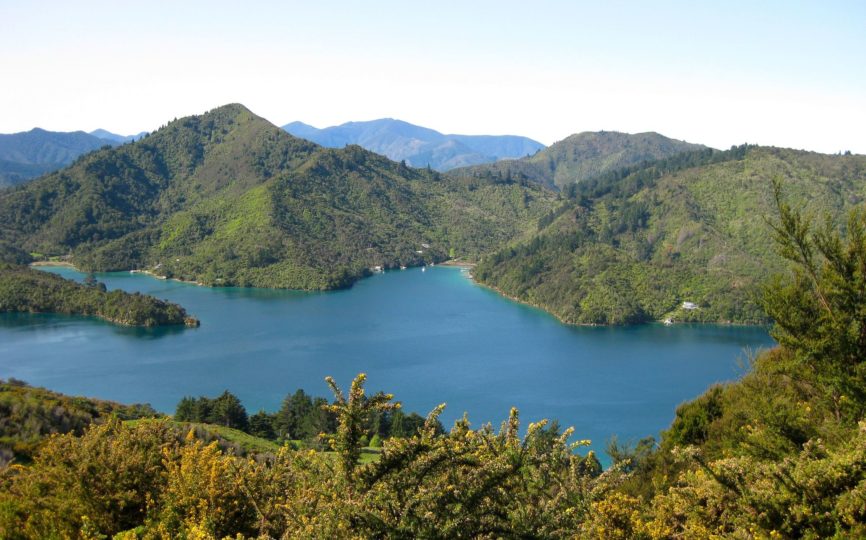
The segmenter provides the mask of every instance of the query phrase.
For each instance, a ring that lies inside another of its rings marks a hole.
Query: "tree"
[[[407,433],[404,427],[404,423],[405,415],[401,410],[397,410],[392,413],[391,419],[389,435],[392,437],[405,437]]]
[[[275,440],[277,437],[273,427],[274,415],[269,414],[263,410],[260,410],[249,418],[249,434],[269,440]]]
[[[238,398],[226,390],[217,398],[213,402],[213,408],[209,420],[210,422],[245,431],[249,429],[248,417],[245,409]]]
[[[862,416],[866,399],[866,315],[866,210],[851,211],[844,234],[836,230],[829,218],[820,226],[814,227],[810,218],[783,201],[780,181],[773,184],[775,199],[779,214],[779,223],[771,223],[781,255],[793,264],[791,276],[777,276],[764,290],[763,307],[776,322],[771,333],[778,342],[789,349],[809,368],[815,371],[819,381],[829,390],[829,398],[839,420],[844,415],[852,421]]]
[[[83,283],[86,287],[91,288],[97,289],[103,292],[107,292],[107,288],[104,283],[98,282],[93,272],[89,272],[84,278]]]
[[[176,411],[174,417],[175,420],[181,422],[196,422],[200,420],[197,417],[197,411],[196,400],[191,397],[183,397],[176,407]]]
[[[274,426],[278,436],[287,439],[305,439],[308,434],[302,427],[304,423],[304,419],[308,417],[313,410],[313,403],[311,398],[302,389],[298,389],[294,394],[288,395],[284,398],[280,409],[276,414],[274,421]]]
[[[392,403],[393,394],[378,393],[369,397],[365,396],[364,384],[366,380],[366,374],[361,373],[353,381],[347,398],[331,377],[327,377],[326,381],[331,388],[335,396],[335,403],[325,408],[337,415],[338,421],[337,433],[332,441],[332,446],[339,456],[340,470],[344,478],[349,481],[353,480],[355,470],[361,454],[362,440],[365,435],[365,428],[373,412],[400,408],[399,403]]]

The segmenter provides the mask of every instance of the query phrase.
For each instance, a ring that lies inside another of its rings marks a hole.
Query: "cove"
[[[448,403],[442,419],[447,428],[466,411],[474,427],[491,421],[497,429],[513,405],[520,410],[522,426],[542,418],[557,419],[563,427],[574,426],[576,439],[590,439],[599,453],[613,434],[623,442],[657,434],[671,423],[676,405],[700,394],[712,383],[736,379],[746,371],[747,352],[774,345],[765,328],[703,325],[649,325],[621,328],[567,327],[545,312],[510,301],[472,282],[464,268],[436,267],[392,271],[362,280],[350,289],[322,294],[262,289],[208,288],[126,272],[95,275],[110,288],[138,291],[179,303],[201,320],[201,328],[140,329],[120,327],[94,319],[51,315],[0,314],[0,378],[13,377],[57,391],[125,402],[146,402],[169,414],[183,395],[216,395],[227,389],[239,396],[251,414],[260,409],[275,411],[286,394],[302,387],[309,394],[331,397],[322,378],[331,374],[344,389],[358,372],[368,373],[368,390],[394,393],[406,410],[425,414],[440,402]],[[48,270],[79,281],[84,275],[73,269],[54,267]]]

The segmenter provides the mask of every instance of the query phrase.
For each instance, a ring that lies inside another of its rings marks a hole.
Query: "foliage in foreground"
[[[473,431],[464,418],[445,436],[435,426],[443,407],[437,407],[414,437],[386,441],[380,462],[361,465],[357,461],[364,420],[373,412],[393,407],[389,395],[364,396],[364,375],[358,377],[345,397],[335,386],[338,400],[331,407],[339,416],[339,427],[330,442],[337,455],[283,447],[272,460],[243,459],[221,452],[216,443],[206,444],[191,435],[180,441],[168,421],[154,421],[128,426],[117,421],[92,426],[81,438],[69,435],[51,437],[36,456],[32,467],[12,466],[3,473],[0,500],[0,537],[9,538],[95,537],[125,533],[127,538],[222,538],[226,536],[311,538],[388,537],[490,538],[521,533],[564,538],[584,520],[592,502],[613,485],[614,473],[601,473],[595,457],[573,455],[568,432],[560,434],[540,423],[531,425],[521,440],[516,410],[497,432],[488,426]]]
[[[861,211],[851,213],[844,237],[828,223],[816,228],[804,214],[783,201],[778,182],[773,190],[780,219],[772,226],[781,256],[792,263],[792,272],[767,284],[762,303],[776,321],[772,334],[781,346],[760,356],[742,382],[714,387],[698,399],[679,408],[673,425],[664,435],[658,450],[645,446],[617,456],[633,470],[620,489],[630,497],[644,502],[643,511],[633,516],[638,523],[650,524],[661,537],[692,538],[720,537],[743,538],[766,537],[793,538],[863,538],[866,534],[866,400],[862,389],[866,387],[866,271],[866,215]]]
[[[148,405],[124,405],[114,402],[78,397],[71,397],[44,389],[32,387],[21,381],[10,379],[6,381],[0,380],[0,466],[14,457],[18,461],[29,461],[36,449],[47,435],[69,433],[79,436],[93,423],[100,423],[111,417],[126,420],[161,416]]]
[[[312,397],[299,388],[296,392],[286,395],[278,411],[271,413],[261,410],[250,417],[238,398],[228,391],[215,398],[199,397],[185,397],[177,404],[174,420],[178,422],[201,423],[234,428],[264,440],[281,442],[290,441],[304,442],[307,446],[318,447],[320,433],[335,433],[338,423],[337,413],[324,397]],[[413,435],[425,422],[424,417],[414,412],[406,413],[398,406],[375,411],[366,417],[362,425],[363,431],[361,438],[362,443],[370,443],[393,437],[405,437]],[[443,425],[437,422],[435,426],[438,433],[444,433]],[[369,399],[379,399],[377,394]]]

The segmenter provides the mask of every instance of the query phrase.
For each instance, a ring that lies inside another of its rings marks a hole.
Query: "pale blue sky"
[[[198,113],[229,102],[240,102],[279,126],[296,119],[321,127],[353,120],[393,117],[452,133],[524,134],[547,144],[585,130],[656,131],[672,137],[722,147],[747,142],[831,152],[848,149],[866,154],[866,2],[618,2],[512,1],[356,2],[90,1],[0,1],[0,133],[22,131],[36,126],[57,130],[105,128],[123,134],[153,129],[173,118]]]

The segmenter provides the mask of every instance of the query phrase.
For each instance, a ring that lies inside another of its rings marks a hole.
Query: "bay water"
[[[471,281],[466,268],[433,267],[391,271],[362,280],[349,290],[319,293],[243,288],[209,288],[132,273],[95,274],[108,288],[138,291],[181,304],[201,321],[201,328],[127,328],[91,318],[41,314],[0,314],[0,378],[13,377],[60,392],[125,402],[146,402],[169,414],[183,396],[215,396],[227,389],[238,396],[251,414],[260,409],[276,411],[285,395],[301,387],[309,394],[331,398],[323,378],[331,374],[344,389],[360,371],[368,374],[367,390],[392,392],[407,410],[425,414],[439,403],[448,403],[442,419],[447,428],[466,412],[474,427],[490,421],[498,428],[513,406],[519,408],[522,424],[548,417],[575,428],[575,438],[592,440],[591,448],[600,452],[613,434],[621,441],[634,441],[670,426],[677,404],[695,397],[713,383],[737,379],[747,368],[749,355],[774,344],[764,327],[654,324],[630,327],[571,327],[541,311],[509,300]],[[85,276],[71,268],[44,267],[68,278],[80,280]]]

